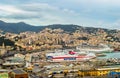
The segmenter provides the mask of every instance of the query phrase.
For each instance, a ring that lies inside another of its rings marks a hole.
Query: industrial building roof
[[[16,69],[12,71],[16,74],[25,74],[26,72],[20,69]]]

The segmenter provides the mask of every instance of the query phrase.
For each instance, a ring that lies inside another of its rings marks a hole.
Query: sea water
[[[107,53],[103,53],[107,56],[102,57],[98,57],[98,58],[103,59],[116,58],[120,58],[120,50],[119,52],[115,52]]]

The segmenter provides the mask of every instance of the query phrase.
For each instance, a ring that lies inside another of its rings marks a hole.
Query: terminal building
[[[64,75],[67,74],[71,73],[71,72],[75,75],[79,77],[85,77],[85,76],[94,78],[95,77],[101,77],[102,76],[106,78],[120,78],[120,77],[115,77],[116,74],[112,75],[108,74],[111,72],[115,72],[120,74],[119,71],[120,73],[120,66],[118,65],[114,65],[116,66],[105,66],[97,68],[84,69],[80,69],[80,67],[73,67],[75,66],[71,67],[63,67],[62,69],[60,68],[61,69],[55,68],[52,69],[48,72],[51,76],[51,74],[56,75],[54,74],[59,74],[63,73]]]
[[[10,78],[29,78],[28,75],[29,74],[21,69],[14,69],[16,70],[12,70],[9,74]]]

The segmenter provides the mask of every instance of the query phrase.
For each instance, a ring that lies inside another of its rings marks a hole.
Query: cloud
[[[18,19],[22,19],[31,17],[35,17],[31,15],[34,15],[34,13],[29,12],[14,6],[8,5],[0,5],[0,9],[1,13],[0,11],[0,17],[5,18],[9,18]]]
[[[3,5],[7,8],[0,8],[0,9],[4,10],[1,12],[4,12],[9,13],[4,16],[1,14],[0,15],[1,17],[5,19],[5,18],[8,19],[23,20],[25,21],[26,18],[26,21],[30,20],[34,20],[34,21],[36,20],[43,21],[42,24],[48,24],[61,23],[65,23],[66,21],[66,19],[69,19],[67,18],[75,15],[75,12],[71,10],[65,9],[61,9],[57,7],[49,5],[50,4],[42,3],[35,3],[31,4],[24,4],[17,6],[9,6]],[[40,22],[36,23],[36,26],[38,23]]]
[[[35,25],[40,25],[57,24],[75,24],[85,26],[90,26],[106,28],[119,28],[119,24],[120,24],[118,21],[120,16],[120,11],[117,9],[120,9],[120,5],[118,5],[120,1],[118,0],[82,0],[51,0],[31,0],[27,1],[21,0],[22,1],[16,0],[11,0],[13,1],[9,4],[0,4],[0,19],[3,20],[10,22],[15,22],[23,21],[30,24]]]
[[[0,5],[0,10],[5,11],[3,12],[14,13],[24,13],[24,11],[16,8],[16,7],[8,5]]]

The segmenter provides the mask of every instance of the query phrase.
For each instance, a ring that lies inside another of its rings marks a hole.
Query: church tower
[[[3,41],[2,48],[3,49],[5,49],[5,45]]]

